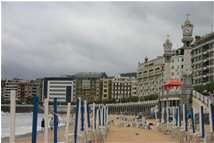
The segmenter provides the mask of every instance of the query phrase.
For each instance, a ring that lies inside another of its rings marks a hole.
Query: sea
[[[31,133],[32,131],[33,114],[32,112],[30,113],[16,113],[15,135],[22,135],[27,133]],[[1,138],[5,137],[9,137],[10,135],[10,113],[5,112],[1,112]],[[44,114],[38,114],[37,127],[37,131],[40,131],[41,129],[41,121],[43,117],[44,119]],[[60,123],[59,126],[61,126],[65,125],[64,119],[59,116]],[[49,120],[50,120],[52,116],[51,114],[48,116]]]

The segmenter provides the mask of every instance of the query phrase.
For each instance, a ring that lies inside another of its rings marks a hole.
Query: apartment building
[[[38,96],[39,97],[39,101],[42,101],[42,89],[43,79],[32,79],[34,80],[30,80],[29,95],[30,96],[34,97],[32,96]]]
[[[120,76],[116,76],[112,78],[112,90],[111,92],[112,98],[116,99],[120,99],[125,98],[132,96],[132,84],[133,78],[131,77],[122,77],[119,75]]]
[[[193,85],[208,84],[206,83],[214,82],[214,32],[213,32],[201,37],[196,35],[194,43],[192,45],[192,49],[191,53],[192,55],[192,62],[193,74],[192,72],[193,80]]]
[[[145,58],[145,62],[143,63],[138,63],[138,70],[137,74],[138,86],[138,95],[141,96],[145,96],[153,94],[157,94],[161,92],[163,83],[164,76],[165,62],[165,58],[161,56],[158,57],[149,61],[147,57]]]
[[[10,79],[4,78],[6,79],[2,79],[1,82],[1,95],[3,98],[10,99],[10,91],[13,90],[17,91],[18,85],[18,81],[21,80],[16,78],[12,79]]]
[[[86,99],[90,101],[102,100],[102,95],[109,96],[105,94],[107,94],[108,90],[104,92],[107,92],[103,94],[103,81],[106,81],[103,79],[107,79],[107,77],[106,73],[88,72],[81,72],[74,75],[73,74],[74,84],[74,88],[73,92],[74,94],[74,98],[77,97],[81,97],[82,99]]]
[[[18,83],[16,97],[19,99],[23,99],[27,98],[30,94],[30,81],[26,80],[19,80]]]
[[[66,102],[67,89],[71,90],[69,92],[72,100],[73,90],[73,81],[72,77],[45,77],[43,83],[43,88],[42,99],[48,98],[50,102],[53,102],[54,98],[55,97],[56,97],[58,102]]]
[[[101,79],[102,83],[102,100],[109,99],[111,98],[111,94],[112,84],[112,80],[109,78],[103,78],[105,79]]]

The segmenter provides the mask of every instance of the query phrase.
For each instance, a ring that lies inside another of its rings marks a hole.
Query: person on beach
[[[44,117],[41,122],[41,126],[42,130],[43,130],[45,126],[45,122]]]
[[[53,116],[49,122],[50,128],[52,132],[54,124],[53,118]]]

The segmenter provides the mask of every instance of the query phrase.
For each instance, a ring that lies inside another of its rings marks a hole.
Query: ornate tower
[[[188,18],[189,14],[187,14],[187,17],[183,25],[182,26],[183,36],[182,41],[184,45],[183,44],[184,52],[184,66],[183,75],[186,75],[191,76],[192,71],[191,62],[191,44],[193,40],[192,33],[193,33],[193,29],[194,25],[192,24]],[[191,82],[192,84],[192,81]]]
[[[164,44],[163,42],[164,51],[164,55],[163,55],[165,58],[165,62],[169,63],[170,61],[171,53],[172,49],[172,45],[173,45],[169,39],[169,35],[167,35],[167,39],[166,40]]]
[[[188,16],[189,16],[191,15],[187,14],[187,18],[182,26],[183,36],[182,41],[184,44],[184,48],[191,48],[191,43],[193,40],[192,35],[194,26],[188,18]]]
[[[167,39],[166,40],[163,44],[164,49],[164,53],[163,55],[165,59],[165,63],[164,78],[164,82],[168,81],[171,77],[170,72],[170,62],[172,54],[171,52],[172,50],[172,45],[173,45],[171,41],[169,39],[169,35],[167,35]]]
[[[183,82],[182,80],[183,85],[181,87],[180,103],[182,104],[186,104],[187,106],[187,110],[190,111],[191,107],[191,101],[192,83],[192,75],[191,56],[191,44],[193,40],[192,36],[193,30],[194,25],[191,22],[188,18],[191,15],[187,14],[187,17],[183,25],[182,26],[183,36],[182,41],[184,45],[183,44],[184,54],[184,64],[183,62],[184,67],[182,72],[182,76]]]

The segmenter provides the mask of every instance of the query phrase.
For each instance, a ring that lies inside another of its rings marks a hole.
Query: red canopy
[[[163,84],[164,88],[172,87],[177,86],[175,87],[180,86],[182,85],[182,83],[176,80],[171,80],[167,81],[164,85]]]

